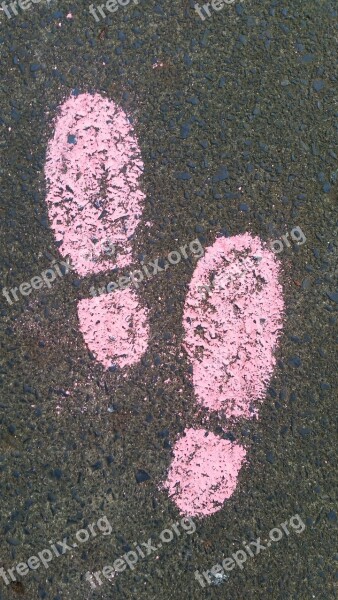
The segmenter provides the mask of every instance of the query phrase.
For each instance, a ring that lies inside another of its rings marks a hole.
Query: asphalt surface
[[[106,515],[112,527],[111,535],[95,535],[85,543],[7,585],[0,577],[0,599],[117,599],[175,600],[207,598],[295,600],[334,599],[337,591],[337,428],[337,384],[336,367],[338,290],[337,275],[338,194],[337,3],[328,1],[250,2],[226,6],[202,21],[189,3],[140,1],[139,6],[126,6],[98,22],[88,13],[89,3],[38,3],[10,19],[1,11],[1,209],[1,287],[10,288],[41,273],[58,253],[47,218],[43,164],[57,108],[71,93],[98,92],[116,101],[133,119],[145,166],[142,184],[147,198],[143,219],[134,240],[139,258],[162,256],[198,236],[205,247],[219,235],[234,235],[248,231],[266,240],[277,239],[297,225],[304,233],[307,242],[279,253],[287,311],[277,366],[258,420],[242,421],[229,428],[229,437],[246,446],[250,460],[241,473],[235,494],[216,515],[196,521],[196,532],[177,537],[94,591],[84,575],[99,570],[150,537],[158,542],[160,533],[181,518],[166,494],[158,490],[171,462],[172,446],[186,425],[195,424],[194,394],[188,360],[182,357],[182,310],[194,263],[186,260],[142,287],[142,300],[150,311],[151,341],[143,360],[124,377],[118,372],[105,371],[88,352],[78,328],[76,303],[89,295],[89,286],[110,281],[111,275],[80,279],[72,272],[50,288],[9,305],[1,294],[1,376],[0,503],[1,567],[10,568],[49,547],[49,540],[74,540],[76,532]],[[306,527],[302,533],[293,532],[232,571],[203,588],[194,577],[240,549],[244,540],[266,539],[269,531],[298,513]],[[209,427],[217,434],[217,419]],[[135,476],[141,469],[151,477]]]

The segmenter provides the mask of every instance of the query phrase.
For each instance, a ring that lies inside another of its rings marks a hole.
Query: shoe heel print
[[[46,199],[51,226],[60,252],[63,256],[69,255],[79,275],[83,276],[129,265],[133,261],[131,239],[140,221],[145,197],[140,188],[139,180],[143,167],[138,144],[125,114],[115,103],[99,95],[82,94],[65,100],[55,121],[55,133],[48,145],[45,169],[48,190]],[[112,366],[124,367],[136,363],[147,349],[149,332],[147,321],[147,311],[139,305],[136,293],[129,288],[112,294],[78,301],[78,312],[80,328],[87,346],[106,369]],[[115,249],[110,258],[106,247]]]

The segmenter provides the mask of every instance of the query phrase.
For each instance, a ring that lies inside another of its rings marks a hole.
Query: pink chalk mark
[[[245,460],[246,454],[245,449],[238,445],[222,439],[203,429],[196,429],[191,428],[185,430],[185,435],[176,442],[173,450],[174,456],[164,488],[168,490],[171,498],[175,503],[181,513],[190,516],[202,516],[210,515],[220,510],[225,500],[230,498],[236,488],[238,473]]]
[[[247,233],[230,238],[218,238],[199,261],[192,278],[186,300],[183,321],[185,332],[184,346],[192,362],[194,386],[197,402],[213,411],[225,410],[226,417],[252,417],[263,397],[276,361],[273,353],[282,328],[282,318],[284,305],[281,286],[278,282],[279,268],[274,254],[265,248],[259,239]],[[214,289],[206,299],[198,290],[202,285],[210,285],[212,274]],[[239,259],[245,258],[246,273]],[[257,255],[261,260],[255,259]]]
[[[114,364],[122,368],[136,363],[147,349],[149,333],[149,327],[147,318],[148,314],[145,308],[140,307],[135,292],[129,289],[126,289],[88,299],[81,300],[78,305],[78,313],[81,331],[88,347],[95,355],[97,360],[107,369]]]
[[[46,200],[49,210],[49,218],[57,241],[62,242],[60,253],[64,256],[70,255],[78,273],[82,276],[107,270],[113,267],[124,267],[132,262],[131,238],[140,220],[145,196],[139,187],[139,181],[143,168],[139,147],[126,115],[114,102],[99,95],[82,94],[77,97],[71,97],[61,106],[60,113],[56,120],[54,137],[48,145],[45,172],[48,192]],[[117,252],[113,259],[107,259],[102,252],[102,245],[98,243],[109,239],[116,247]],[[97,253],[97,262],[90,262],[85,256]]]

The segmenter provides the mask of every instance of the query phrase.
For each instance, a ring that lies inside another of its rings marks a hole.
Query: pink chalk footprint
[[[229,238],[218,238],[199,261],[192,278],[185,304],[183,322],[185,333],[184,345],[193,367],[193,382],[197,403],[212,411],[220,411],[228,418],[251,417],[256,415],[275,365],[274,353],[282,327],[284,305],[281,286],[278,282],[279,270],[274,254],[265,248],[259,238],[244,234]],[[192,516],[206,516],[218,511],[235,490],[239,471],[245,460],[246,452],[240,445],[231,443],[203,429],[185,429],[184,435],[176,443],[173,450],[174,457],[164,486],[182,513]],[[201,286],[208,286],[211,290],[209,295],[201,294]]]
[[[143,168],[139,146],[124,112],[113,102],[99,95],[82,94],[77,97],[71,97],[60,107],[60,113],[56,119],[54,136],[48,144],[45,171],[47,183],[47,202],[49,217],[61,255],[70,257],[77,272],[83,276],[129,265],[133,261],[131,239],[141,218],[144,196],[139,186],[139,178]],[[140,306],[136,295],[130,288],[117,292],[79,301],[78,308],[80,329],[89,348],[106,369],[113,364],[123,367],[138,361],[147,348],[149,334],[146,310]],[[107,257],[104,251],[108,242],[116,248],[116,254],[112,259]],[[88,261],[88,255],[94,258]]]

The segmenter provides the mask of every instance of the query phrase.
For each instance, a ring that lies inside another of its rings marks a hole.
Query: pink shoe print
[[[278,281],[278,265],[273,253],[265,248],[259,238],[246,234],[228,238],[218,238],[199,261],[192,278],[185,304],[183,322],[185,333],[184,346],[193,367],[193,383],[197,403],[210,411],[218,411],[228,419],[251,418],[256,415],[275,365],[274,353],[282,327],[282,318],[284,306],[281,287]],[[173,448],[174,458],[164,485],[181,513],[191,516],[205,516],[217,512],[236,489],[239,471],[246,458],[245,448],[223,439],[204,429],[188,428]],[[213,290],[206,296],[200,290]]]
[[[77,97],[70,97],[61,107],[59,115],[56,119],[54,136],[48,145],[45,172],[48,193],[46,199],[51,226],[62,256],[70,256],[78,274],[83,276],[129,265],[133,261],[131,239],[141,218],[144,198],[139,181],[143,166],[137,141],[125,114],[114,102],[99,95],[82,94]],[[139,303],[136,293],[130,288],[79,301],[78,310],[80,328],[87,346],[106,369],[114,365],[121,367],[130,366],[138,361],[147,348],[149,331],[147,321],[147,312]],[[106,257],[107,246],[116,250],[113,259]]]

